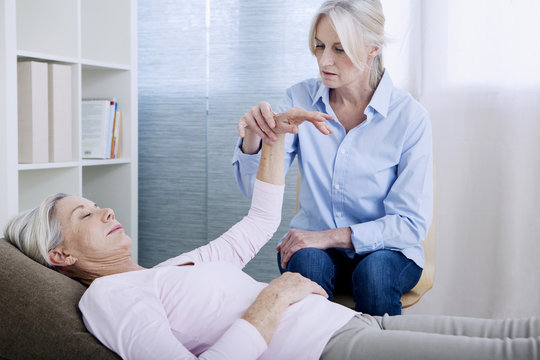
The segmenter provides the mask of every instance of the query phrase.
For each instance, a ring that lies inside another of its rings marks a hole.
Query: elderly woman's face
[[[81,197],[69,196],[58,201],[55,206],[56,215],[60,221],[61,229],[65,241],[59,246],[63,246],[67,253],[76,258],[79,263],[89,263],[93,265],[104,263],[110,264],[116,260],[129,256],[130,252],[131,240],[115,217],[114,212],[110,209],[102,209],[89,200]]]
[[[351,60],[344,50],[338,35],[335,30],[329,17],[323,16],[319,21],[316,28],[315,41],[315,53],[320,71],[320,75],[324,85],[330,88],[337,88],[359,82],[363,76],[367,76],[365,71],[358,69]]]

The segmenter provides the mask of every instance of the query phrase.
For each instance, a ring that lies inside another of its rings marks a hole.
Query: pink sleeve
[[[198,358],[187,349],[173,334],[165,311],[161,303],[152,292],[131,286],[123,286],[98,279],[83,295],[79,303],[85,325],[90,332],[106,346],[124,359],[137,360],[154,359],[169,360],[167,359],[186,360],[202,359],[209,360],[220,360],[224,359],[247,360],[257,359],[267,350],[267,344],[258,330],[246,321],[241,319],[236,320],[214,345],[201,354]]]
[[[260,249],[273,235],[280,224],[284,185],[275,185],[256,180],[250,209],[247,215],[222,235],[208,244],[157,265],[162,266],[179,265],[191,262],[195,263],[217,261],[225,261],[233,263],[243,268],[257,253]]]
[[[231,326],[213,346],[199,356],[199,359],[211,360],[212,359],[233,359],[237,360],[242,359],[258,359],[267,349],[267,344],[263,337],[253,325],[242,319],[237,319]]]

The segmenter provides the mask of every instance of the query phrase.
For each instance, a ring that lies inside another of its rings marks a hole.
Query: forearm
[[[254,154],[258,152],[260,148],[261,144],[261,138],[254,132],[248,129],[246,129],[241,148],[243,153],[248,154]]]
[[[262,149],[261,158],[257,173],[257,179],[267,183],[278,185],[283,185],[285,173],[284,164],[284,148],[285,134],[278,134],[277,139],[272,146],[265,143],[262,144]]]
[[[241,318],[247,321],[255,327],[265,339],[267,343],[269,343],[278,325],[284,310],[287,308],[288,304],[284,301],[279,293],[273,291],[271,287],[266,287],[259,295],[251,306],[250,306]]]
[[[425,237],[431,221],[431,219],[412,219],[408,217],[396,214],[387,215],[375,220],[353,225],[350,226],[353,232],[352,239],[355,249],[357,253],[385,248],[385,249],[400,250],[406,249],[414,246],[420,243]]]
[[[350,227],[344,227],[342,228],[330,229],[322,232],[325,232],[327,236],[329,243],[329,248],[333,248],[352,249],[354,248],[351,237],[352,231]]]

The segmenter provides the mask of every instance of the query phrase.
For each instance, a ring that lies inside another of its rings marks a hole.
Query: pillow
[[[0,358],[19,359],[120,359],[117,355],[104,346],[86,330],[77,303],[87,287],[80,283],[33,261],[4,239],[0,238]]]

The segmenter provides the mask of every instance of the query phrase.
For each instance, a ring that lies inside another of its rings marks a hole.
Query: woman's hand
[[[301,300],[311,294],[316,294],[328,298],[328,294],[326,292],[321,286],[307,278],[306,278],[298,273],[286,272],[279,277],[271,281],[268,286],[262,291],[269,293],[271,297],[280,297],[283,305],[287,307]]]
[[[324,289],[314,282],[304,277],[297,273],[286,272],[278,278],[274,280],[264,289],[263,289],[254,302],[246,311],[242,318],[252,324],[261,334],[268,344],[269,343],[278,325],[284,310],[289,306],[301,300],[307,296],[313,294],[321,295],[327,298],[328,296]]]
[[[275,126],[274,116],[276,115],[268,102],[263,101],[249,110],[240,120],[237,126],[239,135],[240,137],[244,138],[244,145],[246,142],[250,145],[255,144],[258,152],[260,139],[262,138],[264,142],[270,145],[277,140],[277,136],[272,130]],[[247,151],[243,148],[244,153],[252,153]]]
[[[287,121],[288,125],[297,125],[289,127],[290,131],[285,132],[297,131],[297,126],[305,120],[314,122],[319,130],[325,134],[332,133],[327,125],[319,124],[322,122],[333,119],[333,116],[318,112],[310,112],[298,107],[290,109],[279,115],[274,112],[268,102],[262,102],[251,108],[240,120],[237,126],[239,136],[243,138],[242,151],[248,154],[253,154],[259,151],[261,138],[266,144],[271,145],[278,139],[277,135],[282,129],[276,121]]]
[[[291,229],[287,234],[281,243],[276,249],[280,253],[281,261],[281,267],[285,269],[291,257],[298,251],[304,248],[315,248],[324,250],[330,248],[337,248],[352,249],[353,247],[351,237],[352,230],[348,227],[347,227],[320,231],[311,231],[296,229]]]
[[[274,123],[273,132],[276,134],[287,133],[298,134],[298,126],[305,121],[311,122],[322,134],[327,135],[333,132],[332,131],[325,121],[333,119],[331,115],[316,111],[308,111],[300,107],[294,107],[280,114],[274,116]]]

